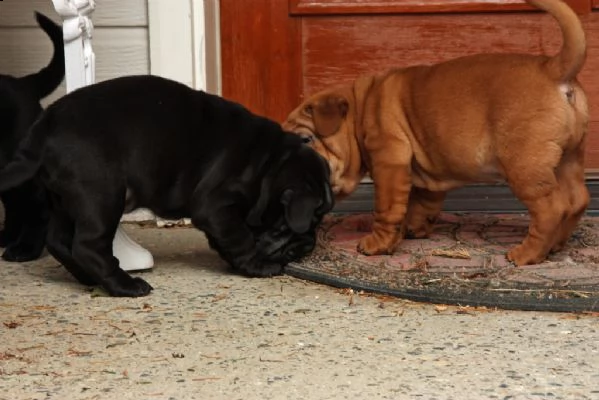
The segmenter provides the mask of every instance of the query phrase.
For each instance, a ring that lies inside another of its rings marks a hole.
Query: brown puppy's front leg
[[[411,238],[427,238],[433,230],[433,226],[441,211],[444,200],[446,196],[446,192],[435,192],[422,188],[412,187],[406,219],[406,237]]]
[[[411,172],[409,160],[405,161],[405,148],[398,152],[386,149],[384,151],[372,154],[372,163],[371,174],[375,187],[375,205],[374,220],[371,234],[361,239],[358,245],[358,251],[364,255],[392,254],[400,243],[404,235],[403,223],[406,214],[411,186]]]

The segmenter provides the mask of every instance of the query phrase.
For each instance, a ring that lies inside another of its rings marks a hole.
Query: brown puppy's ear
[[[311,104],[306,106],[305,111],[312,116],[317,134],[324,137],[332,135],[338,131],[342,122],[347,115],[349,108],[348,100],[339,95],[327,95],[318,99]]]

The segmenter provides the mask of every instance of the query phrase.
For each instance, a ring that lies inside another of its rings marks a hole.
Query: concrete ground
[[[50,256],[29,264],[0,264],[0,399],[306,399],[599,399],[599,315],[514,312],[422,304],[340,290],[283,276],[271,279],[250,279],[230,273],[219,258],[208,249],[201,233],[189,228],[158,229],[128,225],[125,229],[154,254],[156,265],[151,272],[140,274],[156,288],[150,296],[136,299],[108,298],[78,284]]]

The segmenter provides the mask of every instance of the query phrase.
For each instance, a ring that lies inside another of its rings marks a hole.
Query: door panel
[[[463,15],[458,18],[450,14],[424,15],[385,15],[368,17],[352,16],[309,18],[304,19],[302,27],[303,35],[304,74],[303,89],[308,94],[333,84],[353,80],[357,75],[378,73],[394,67],[418,64],[429,64],[461,56],[488,51],[538,53],[542,52],[542,36],[543,14],[518,14],[508,16],[491,13]]]
[[[290,15],[299,15],[330,14],[334,13],[341,14],[395,13],[459,12],[470,11],[508,11],[528,9],[530,8],[520,0],[490,0],[486,1],[462,0],[289,0]]]
[[[295,16],[302,15],[335,14],[364,14],[397,13],[428,13],[461,12],[522,11],[535,9],[526,4],[523,0],[397,0],[288,0],[290,13]],[[581,14],[590,12],[590,0],[567,0],[570,6],[577,12]],[[592,0],[598,4],[599,0]]]
[[[290,18],[286,1],[276,0],[221,0],[221,40],[222,90],[224,96],[239,102],[256,112],[278,120],[283,119],[300,98],[302,73],[301,40],[301,19]]]

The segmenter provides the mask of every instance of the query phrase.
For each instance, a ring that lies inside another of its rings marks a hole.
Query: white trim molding
[[[205,38],[204,43],[204,64],[205,90],[211,93],[222,95],[221,74],[221,53],[220,30],[220,0],[193,0],[194,3],[204,3],[204,34]]]
[[[149,32],[150,64],[150,73],[156,75],[175,80],[194,88],[220,94],[220,43],[219,0],[148,0]]]
[[[77,89],[95,83],[95,55],[93,51],[91,41],[93,33],[93,27],[91,16],[95,8],[95,0],[53,0],[53,4],[57,13],[63,18],[63,33],[65,60],[65,71],[66,89],[67,93],[71,92]]]

